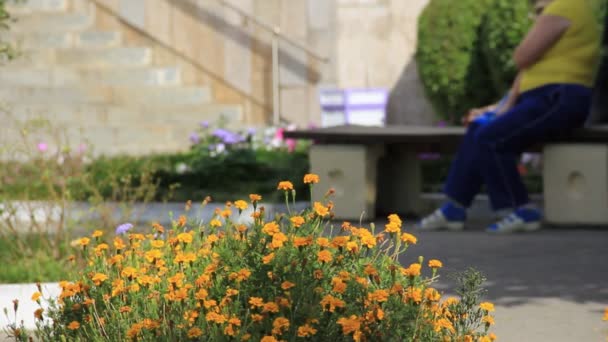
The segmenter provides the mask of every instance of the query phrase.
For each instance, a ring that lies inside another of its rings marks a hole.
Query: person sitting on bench
[[[492,207],[502,219],[486,228],[488,232],[499,233],[540,229],[541,213],[531,203],[517,167],[517,158],[526,148],[569,133],[573,129],[584,125],[590,107],[594,72],[600,56],[600,32],[591,0],[555,0],[537,2],[542,8],[533,26],[514,53],[514,61],[519,71],[511,90],[500,106],[470,112],[467,118],[468,129],[457,155],[451,166],[444,190],[449,200],[432,214],[419,222],[417,226],[420,230],[436,230],[441,229],[462,230],[466,219],[466,210],[485,183]],[[489,109],[493,114],[479,115]]]

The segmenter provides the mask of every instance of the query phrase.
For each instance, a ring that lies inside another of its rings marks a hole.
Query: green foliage
[[[420,74],[427,93],[438,114],[444,118],[454,122],[471,108],[492,103],[505,94],[515,76],[515,67],[511,59],[513,51],[530,27],[530,5],[528,0],[468,0],[462,1],[432,0],[420,18],[417,58]]]
[[[489,72],[492,83],[492,88],[495,92],[497,98],[509,90],[517,71],[512,56],[515,49],[528,31],[532,24],[530,4],[528,0],[493,0],[484,15],[484,19],[481,29],[481,36],[480,43],[486,65]]]
[[[453,121],[468,109],[481,103],[491,101],[495,96],[495,92],[487,86],[488,82],[488,75],[479,42],[479,32],[482,24],[483,14],[487,11],[489,0],[432,0],[423,12],[419,20],[417,60],[420,75],[427,94],[437,113],[444,118]]]

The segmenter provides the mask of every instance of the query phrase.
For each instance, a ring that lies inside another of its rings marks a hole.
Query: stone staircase
[[[212,89],[202,86],[183,85],[179,68],[168,65],[154,65],[153,49],[143,46],[126,46],[119,32],[106,32],[95,29],[95,7],[86,0],[26,0],[25,4],[17,2],[8,4],[9,11],[16,20],[8,31],[0,32],[0,39],[16,46],[20,54],[17,58],[0,65],[0,120],[6,122],[7,113],[17,118],[44,117],[65,129],[72,143],[84,138],[92,144],[96,153],[111,154],[139,154],[176,151],[188,148],[188,135],[196,129],[201,121],[214,121],[223,116],[238,125],[242,119],[242,109],[237,105],[213,103]],[[17,133],[5,128],[3,136],[8,137]]]

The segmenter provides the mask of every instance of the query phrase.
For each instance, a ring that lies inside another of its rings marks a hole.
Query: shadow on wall
[[[262,39],[253,34],[243,27],[229,23],[225,18],[188,0],[169,0],[173,5],[194,18],[209,25],[215,32],[232,40],[242,46],[249,49],[254,53],[265,58],[270,61],[272,50],[272,44],[268,41],[271,39]],[[306,80],[310,83],[317,83],[321,78],[319,71],[309,65],[306,60],[302,60],[287,52],[285,47],[281,47],[279,54],[279,59],[282,66],[301,79]],[[269,63],[269,69],[264,71],[264,75],[268,75],[264,83],[268,85],[271,83],[271,67]]]
[[[426,98],[422,84],[420,80],[415,59],[413,59],[410,63],[406,65],[396,83],[390,93],[386,109],[386,123],[392,125],[430,125],[439,120],[435,114],[432,107]]]

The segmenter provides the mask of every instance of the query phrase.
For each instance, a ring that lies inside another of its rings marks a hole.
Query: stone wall
[[[388,109],[389,123],[430,123],[431,111],[420,86],[414,59],[417,17],[429,0],[231,0],[233,4],[263,21],[280,28],[282,33],[308,46],[318,54],[329,58],[329,63],[322,63],[286,43],[281,43],[281,113],[284,118],[300,125],[321,121],[318,99],[319,89],[325,87],[376,87],[393,88]],[[212,85],[215,100],[221,103],[238,103],[243,105],[246,121],[250,123],[269,122],[272,115],[272,58],[271,49],[272,35],[249,22],[245,18],[222,6],[216,0],[95,0],[121,14],[122,19],[138,28],[134,31],[102,11],[97,11],[98,26],[113,29],[122,27],[132,44],[153,44],[158,61],[183,67],[185,84]],[[154,39],[146,38],[139,29]]]

